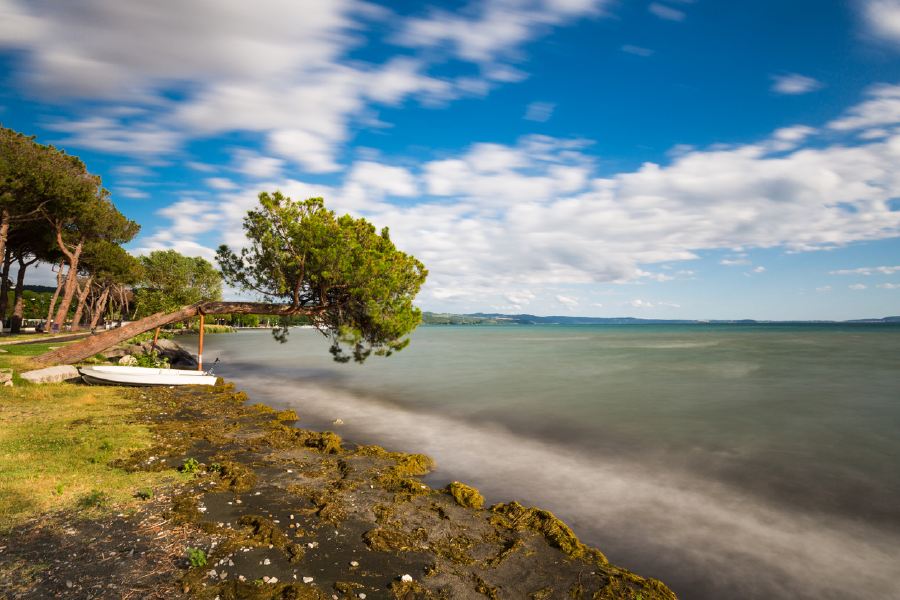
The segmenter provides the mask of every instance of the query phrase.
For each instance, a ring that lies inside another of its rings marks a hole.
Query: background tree
[[[141,332],[203,314],[212,315],[232,313],[283,316],[307,315],[317,328],[333,340],[331,351],[337,361],[345,362],[352,357],[360,363],[373,352],[385,356],[406,346],[408,340],[402,339],[421,322],[421,311],[412,304],[428,273],[417,259],[396,249],[385,228],[379,233],[369,222],[346,215],[339,217],[326,209],[320,197],[296,203],[277,192],[271,195],[264,192],[259,196],[260,208],[248,212],[244,225],[250,246],[235,254],[226,245],[219,248],[218,256],[226,281],[281,303],[245,302],[196,302],[173,311],[163,310],[135,322],[40,356],[33,360],[40,364],[77,362]],[[344,354],[340,343],[350,343],[350,356]]]
[[[105,312],[111,297],[115,303],[115,297],[124,297],[124,289],[134,286],[142,279],[143,271],[140,262],[119,246],[112,245],[104,256],[103,264],[99,266],[95,280],[93,294],[92,314],[90,324],[91,330],[96,327],[100,318]]]
[[[212,264],[201,257],[186,257],[172,249],[165,251],[152,251],[149,256],[138,256],[142,269],[142,279],[136,291],[137,314],[143,317],[162,311],[167,311],[198,302],[216,302],[222,300],[222,277]]]
[[[58,245],[68,261],[68,271],[65,281],[61,302],[53,319],[54,323],[64,324],[66,315],[77,288],[77,276],[82,252],[87,241],[103,241],[113,244],[120,244],[128,242],[136,236],[141,228],[137,223],[128,219],[110,202],[108,192],[100,186],[100,178],[86,174],[84,178],[93,180],[94,186],[93,194],[62,199],[42,209],[53,229]]]

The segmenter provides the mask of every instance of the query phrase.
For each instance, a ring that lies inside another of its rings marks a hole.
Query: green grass
[[[185,478],[174,471],[158,473],[129,473],[106,466],[110,460],[127,457],[137,450],[152,445],[151,435],[147,427],[136,422],[135,414],[141,402],[141,390],[137,389],[64,383],[56,384],[30,384],[16,377],[14,387],[0,387],[0,493],[0,534],[39,515],[62,510],[78,511],[86,518],[110,511],[123,512],[139,500],[135,498],[135,492]],[[16,355],[0,354],[0,368],[27,366],[28,357],[46,351],[45,345],[18,346]]]
[[[235,331],[232,327],[228,326],[216,325],[204,325],[204,333],[210,334],[213,333],[231,333]],[[199,327],[192,326],[189,330],[196,333],[199,333]]]

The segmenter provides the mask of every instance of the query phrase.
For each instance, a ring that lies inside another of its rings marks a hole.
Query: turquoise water
[[[372,358],[364,365],[337,365],[327,352],[327,343],[313,330],[293,330],[288,344],[278,345],[267,331],[207,336],[204,360],[222,359],[217,373],[239,384],[255,400],[298,411],[305,427],[335,430],[349,440],[431,455],[440,468],[427,479],[434,486],[458,479],[479,487],[491,502],[515,500],[550,510],[566,521],[584,541],[603,550],[612,562],[666,582],[680,598],[900,598],[897,574],[900,557],[900,325],[455,326],[418,328],[408,349],[389,359]]]

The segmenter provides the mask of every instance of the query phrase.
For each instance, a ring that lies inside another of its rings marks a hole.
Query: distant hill
[[[488,314],[484,313],[466,314],[438,313],[424,312],[423,317],[423,325],[474,325],[559,324],[684,324],[708,322],[719,323],[756,323],[752,320],[714,321],[643,319],[630,317],[608,318],[577,317],[569,316],[553,316],[543,317],[527,314],[509,315],[497,313]]]
[[[31,291],[35,293],[41,294],[46,293],[52,293],[56,291],[55,287],[36,285],[23,285],[23,290],[27,291]]]
[[[496,313],[485,313],[463,314],[423,312],[422,324],[427,325],[512,325],[535,324],[563,324],[567,325],[582,324],[696,324],[702,323],[723,324],[789,323],[835,323],[840,321],[811,320],[807,321],[758,321],[750,319],[718,320],[681,320],[643,319],[630,317],[602,318],[567,316],[551,316],[543,317],[525,314],[512,315]],[[894,316],[877,319],[864,319],[843,321],[847,323],[900,323],[900,316]]]

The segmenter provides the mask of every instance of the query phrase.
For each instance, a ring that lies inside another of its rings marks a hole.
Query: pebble
[[[268,558],[264,560],[263,564],[266,565],[270,565],[270,558],[269,560]]]
[[[360,600],[365,600],[366,596],[366,594],[364,593],[360,593],[359,595],[358,593],[358,598],[360,598]]]
[[[351,567],[358,567],[359,565],[360,564],[356,561],[352,561],[349,563]]]
[[[313,578],[311,577],[303,577],[302,581],[304,582],[302,583],[311,583],[313,582]]]
[[[408,574],[406,574],[401,577],[401,581],[404,582],[412,582],[413,580],[413,578]]]

